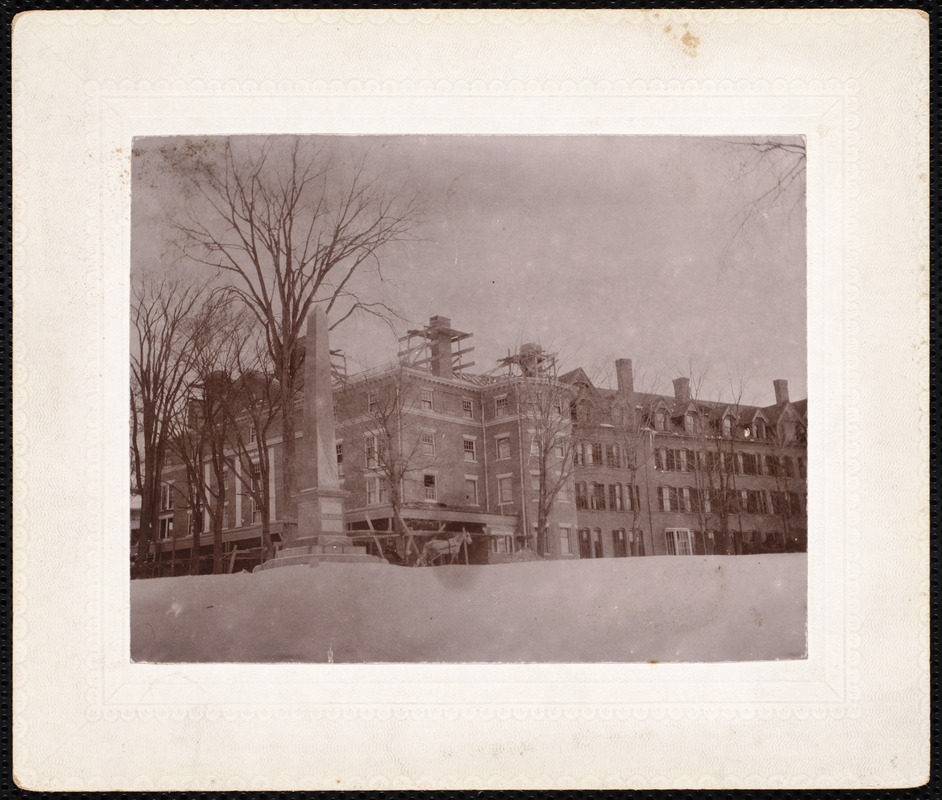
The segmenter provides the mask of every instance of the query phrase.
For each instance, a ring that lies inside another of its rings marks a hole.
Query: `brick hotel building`
[[[791,402],[786,380],[774,381],[775,404],[760,407],[695,398],[688,378],[675,379],[672,396],[635,391],[630,359],[616,361],[616,389],[597,388],[581,368],[558,375],[554,357],[536,345],[525,345],[486,374],[471,372],[469,334],[453,329],[448,318],[438,316],[405,337],[397,363],[353,376],[338,376],[334,393],[338,465],[344,490],[347,527],[352,539],[394,560],[393,535],[398,522],[425,539],[466,531],[472,535],[462,559],[477,564],[519,559],[521,551],[539,545],[544,557],[565,559],[803,551],[807,542],[805,487],[807,400]],[[245,488],[247,481],[268,480],[272,499],[270,511],[272,536],[279,541],[282,507],[280,441],[268,440],[270,469],[264,476],[255,462],[228,469],[224,533],[225,548],[241,553],[238,568],[250,568],[260,543],[260,513]],[[158,539],[152,547],[159,575],[185,571],[195,534],[199,536],[201,571],[212,568],[212,536],[206,519],[199,525],[185,506],[185,471],[177,464],[166,468]],[[544,537],[537,536],[541,501],[545,510]],[[554,481],[554,494],[546,510],[547,485]]]

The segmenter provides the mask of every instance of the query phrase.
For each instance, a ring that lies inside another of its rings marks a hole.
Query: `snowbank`
[[[167,578],[131,582],[131,648],[134,661],[163,662],[324,662],[330,651],[335,662],[601,662],[766,660],[804,657],[806,645],[806,556],[798,554],[727,557],[655,557],[414,568],[385,565],[322,564],[316,567],[294,566],[248,574]]]

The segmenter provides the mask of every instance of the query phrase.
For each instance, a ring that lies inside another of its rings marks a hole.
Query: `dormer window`
[[[763,440],[767,438],[767,433],[766,426],[764,420],[757,419],[754,426],[755,428],[755,439]]]
[[[663,432],[667,430],[667,415],[665,411],[660,409],[655,412],[655,430],[659,432]]]
[[[732,420],[728,417],[724,417],[722,421],[722,433],[723,437],[729,438],[732,434]]]
[[[697,422],[696,415],[691,412],[687,412],[684,416],[684,428],[687,433],[695,433],[697,429]]]

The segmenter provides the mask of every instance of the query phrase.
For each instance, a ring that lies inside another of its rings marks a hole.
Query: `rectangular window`
[[[250,507],[252,524],[258,524],[261,520],[260,509],[258,501],[261,491],[261,468],[259,463],[252,463],[250,472],[251,490]]]
[[[473,419],[474,417],[472,400],[469,398],[462,398],[462,411],[463,417],[469,419]]]
[[[565,457],[565,444],[561,439],[557,438],[554,443],[553,450],[554,448],[554,454],[556,457],[561,459]]]
[[[747,493],[747,500],[746,509],[748,513],[766,514],[766,506],[765,493],[760,490],[749,490]]]
[[[168,539],[173,537],[173,525],[174,521],[172,515],[171,517],[160,518],[160,537],[163,539]]]
[[[742,465],[742,472],[746,475],[759,475],[758,462],[758,457],[756,454],[748,453],[741,453]]]
[[[800,515],[801,511],[799,495],[797,492],[787,492],[788,504],[788,512],[790,516],[796,516]]]
[[[473,462],[477,462],[476,451],[476,443],[474,439],[464,438],[463,441],[463,452],[465,461]]]
[[[567,526],[560,526],[559,531],[559,555],[571,555],[571,529]]]
[[[386,479],[378,476],[366,478],[367,496],[367,505],[376,505],[386,502]]]
[[[335,446],[338,477],[344,477],[343,454],[343,445],[341,442],[337,442]]]
[[[797,496],[794,492],[772,491],[770,494],[772,513],[779,516],[791,516],[798,512],[797,503]],[[793,506],[793,499],[795,503]]]
[[[579,557],[585,559],[592,558],[591,537],[589,529],[579,529]]]
[[[604,484],[591,483],[590,501],[592,510],[605,510],[605,488]]]
[[[161,491],[160,510],[165,511],[172,510],[174,506],[173,487],[169,484],[162,484]]]
[[[421,431],[421,448],[423,453],[427,455],[435,455],[435,434],[431,431]]]
[[[627,546],[626,533],[624,529],[617,529],[612,532],[613,542],[613,551],[615,557],[627,557]]]
[[[620,511],[624,510],[624,498],[621,484],[613,484],[609,486],[609,508],[616,511]]]
[[[497,455],[498,460],[510,459],[511,455],[510,439],[506,436],[498,438],[496,441]]]
[[[685,510],[682,507],[684,499],[682,490],[676,487],[659,487],[658,493],[659,505],[659,510],[663,512],[673,512]]]
[[[693,554],[692,534],[689,529],[670,528],[665,530],[665,535],[668,555],[676,555],[681,556]]]
[[[696,461],[697,455],[695,451],[689,450],[682,451],[683,461],[682,471],[687,472],[693,472],[696,468]]]
[[[366,468],[374,468],[378,466],[379,458],[379,444],[378,437],[373,434],[367,434],[364,441],[365,459]]]
[[[436,476],[433,474],[425,474],[423,478],[424,498],[427,501],[437,501],[437,493]]]
[[[423,389],[421,392],[421,410],[431,411],[434,410],[433,394],[433,390],[429,389]]]
[[[539,439],[535,436],[532,436],[530,443],[530,455],[534,457],[540,457],[541,453],[541,447]]]
[[[540,476],[539,472],[530,472],[530,490],[538,494],[540,490]]]
[[[377,409],[377,401],[375,392],[370,391],[368,394],[367,399],[368,413],[374,413]]]
[[[603,553],[601,529],[597,528],[593,530],[592,544],[593,546],[593,554],[595,558],[603,558]]]
[[[507,396],[503,396],[495,398],[495,415],[498,417],[506,416],[508,412],[508,400]]]
[[[655,465],[657,470],[663,471],[667,471],[667,450],[663,448],[658,448],[655,452]]]
[[[607,447],[607,461],[608,465],[615,468],[619,468],[622,466],[621,449],[618,444],[613,444]]]
[[[563,416],[563,402],[562,398],[555,398],[553,404],[553,408],[556,415]]]
[[[688,493],[690,505],[690,510],[695,513],[704,512],[709,512],[710,510],[708,502],[706,502],[706,494],[698,489],[696,488],[689,488]]]
[[[571,495],[569,485],[566,481],[559,485],[556,497],[556,501],[563,503],[571,503]]]
[[[475,506],[479,504],[478,497],[478,480],[474,477],[465,477],[465,485],[466,495],[465,502],[466,504]]]
[[[585,464],[585,445],[581,442],[577,442],[574,449],[574,465],[581,466]]]
[[[584,510],[588,508],[587,486],[585,482],[578,482],[575,484],[576,494],[576,508],[579,510]]]
[[[788,477],[794,477],[795,475],[793,458],[790,456],[785,456],[781,458],[782,470],[782,475]]]
[[[603,465],[603,448],[601,443],[592,443],[592,463],[599,465]]]
[[[513,493],[512,476],[504,476],[498,478],[498,492],[499,504],[508,504],[513,503]]]
[[[253,444],[257,443],[258,433],[256,425],[250,425],[249,438],[249,443]]]

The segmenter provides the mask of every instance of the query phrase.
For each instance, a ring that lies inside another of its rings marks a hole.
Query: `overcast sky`
[[[415,326],[437,313],[451,318],[454,328],[473,332],[475,371],[488,371],[497,359],[521,342],[536,341],[560,354],[563,369],[582,366],[603,381],[617,357],[632,358],[641,389],[670,391],[670,381],[690,368],[710,367],[711,394],[719,395],[729,376],[746,379],[745,402],[773,403],[772,379],[788,378],[792,400],[806,396],[806,292],[804,182],[798,180],[781,199],[741,224],[744,209],[776,183],[783,161],[760,161],[746,146],[704,137],[570,136],[398,136],[394,137],[328,137],[333,157],[349,161],[367,152],[369,166],[387,181],[415,193],[424,215],[416,230],[419,241],[391,247],[383,256],[384,271],[395,283],[388,297]],[[178,186],[154,171],[153,147],[171,140],[136,140],[132,205],[132,264],[186,268],[172,259],[174,234],[167,221],[181,201]],[[396,337],[371,322],[352,320],[336,331],[332,346],[345,348],[351,366],[372,366],[395,359]]]

